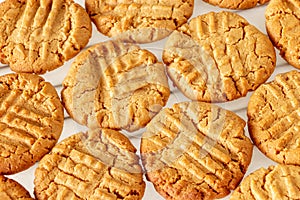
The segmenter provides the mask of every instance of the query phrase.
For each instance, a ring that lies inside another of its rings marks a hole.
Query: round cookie
[[[249,101],[248,108],[248,126],[250,135],[255,145],[267,156],[273,160],[280,163],[300,165],[300,156],[299,158],[300,147],[299,143],[300,137],[299,131],[300,127],[300,118],[299,114],[300,106],[300,94],[299,90],[300,86],[300,72],[296,71],[292,71],[284,74],[278,74],[275,78],[275,80],[269,83],[261,85],[252,95]]]
[[[63,83],[62,98],[66,109],[72,118],[81,124],[91,127],[97,127],[117,129],[125,129],[129,131],[133,131],[145,126],[151,119],[166,103],[170,94],[167,77],[165,73],[165,69],[163,64],[157,61],[157,59],[153,54],[146,50],[141,49],[136,45],[123,43],[115,41],[106,41],[98,44],[88,49],[77,57]]]
[[[0,150],[0,174],[13,174],[24,170],[28,168],[43,157],[47,153],[48,153],[58,140],[62,131],[64,120],[63,106],[55,89],[52,85],[37,75],[19,73],[21,74],[9,74],[0,76]]]
[[[0,196],[2,200],[33,200],[30,195],[28,191],[21,185],[15,181],[13,180],[0,175]]]
[[[145,187],[143,179],[143,175],[138,156],[135,154],[136,150],[127,138],[117,131],[106,129],[101,130],[92,130],[86,134],[80,133],[74,135],[66,139],[57,145],[52,149],[51,153],[47,155],[40,161],[35,173],[34,187],[34,192],[37,199],[72,199],[103,199],[107,200],[124,199],[134,199],[138,200],[143,198]]]
[[[259,4],[264,4],[270,1],[268,0],[202,0],[204,1],[215,6],[218,6],[222,8],[233,9],[247,9],[252,8]]]
[[[300,69],[300,54],[299,50],[300,46],[300,29],[299,31],[300,23],[300,2],[297,0],[272,0],[268,5],[265,12],[266,22],[266,28],[269,36],[275,47],[276,47],[280,50],[280,54],[287,62],[295,67]]]
[[[143,0],[128,0],[124,1],[119,0],[115,1],[105,0],[97,1],[99,0],[86,0],[86,9],[92,20],[98,29],[98,31],[107,36],[124,41],[129,42],[145,43],[159,40],[169,35],[174,30],[186,22],[191,16],[193,12],[194,0],[169,0],[165,1]]]
[[[8,64],[13,71],[18,72],[36,73],[41,74],[55,69],[61,66],[68,60],[75,56],[88,42],[91,35],[92,28],[90,19],[84,8],[70,0],[55,0],[51,1],[45,0],[6,0],[0,4],[0,63]]]
[[[282,165],[271,166],[266,169],[265,168],[261,168],[252,173],[243,180],[239,186],[232,194],[229,200],[245,200],[268,199],[279,199],[283,200],[294,199],[299,199],[300,193],[300,167],[291,165]]]
[[[244,130],[245,122],[239,117],[232,112],[223,109],[215,105],[202,102],[185,102],[176,104],[171,108],[165,108],[151,120],[142,136],[141,146],[140,147],[142,160],[146,173],[147,179],[153,183],[157,191],[168,200],[175,199],[187,199],[192,200],[220,198],[229,194],[231,189],[235,189],[243,177],[247,169],[252,157],[253,146],[249,138],[244,135]]]
[[[174,31],[170,36],[165,45],[163,53],[163,60],[167,66],[167,71],[170,77],[177,87],[190,99],[208,102],[220,102],[233,100],[246,95],[248,91],[255,90],[258,86],[266,81],[273,72],[276,64],[276,56],[274,48],[267,36],[262,33],[256,28],[248,23],[245,19],[235,13],[227,12],[223,11],[218,13],[211,12],[194,18],[188,23],[179,28],[179,31]]]

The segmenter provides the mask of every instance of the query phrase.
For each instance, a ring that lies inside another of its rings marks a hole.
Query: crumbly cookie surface
[[[164,48],[163,59],[167,66],[167,71],[170,77],[179,89],[190,99],[211,102],[220,102],[233,100],[246,95],[250,91],[255,90],[258,86],[266,81],[273,72],[276,64],[276,57],[274,48],[267,36],[251,25],[243,18],[237,14],[223,11],[218,13],[213,12],[193,18],[189,23],[183,25],[178,31],[174,31],[170,36]]]
[[[55,0],[51,1],[45,0],[6,0],[0,4],[0,61],[10,66],[13,71],[18,72],[24,72],[41,74],[55,69],[63,65],[64,62],[75,56],[88,42],[91,35],[91,21],[87,13],[80,5],[75,3],[71,0]]]
[[[247,9],[255,7],[255,6],[264,4],[270,1],[271,0],[202,0],[213,5],[218,6],[222,8],[235,9]]]
[[[63,102],[66,109],[70,116],[76,121],[81,124],[86,125],[89,127],[97,127],[97,122],[95,114],[95,98],[96,93],[99,83],[100,78],[103,77],[102,71],[104,70],[119,57],[131,51],[137,50],[140,48],[136,45],[132,44],[125,44],[113,42],[103,42],[84,51],[79,54],[76,59],[73,63],[68,73],[63,82],[63,89],[61,93]]]
[[[248,126],[250,135],[255,145],[266,155],[275,161],[280,163],[300,165],[300,159],[298,155],[300,150],[299,142],[300,138],[299,130],[300,126],[299,121],[300,120],[299,113],[300,95],[299,91],[300,83],[300,73],[297,71],[293,71],[286,73],[277,75],[274,81],[262,85],[254,92],[249,101],[248,108]]]
[[[133,131],[145,126],[151,119],[166,103],[170,94],[168,83],[163,64],[157,61],[157,59],[153,54],[146,50],[140,49],[137,45],[124,43],[113,41],[108,41],[96,45],[80,55],[73,64],[68,74],[63,83],[64,89],[62,93],[63,101],[67,110],[74,119],[80,123],[91,127],[95,127],[99,126],[104,128],[121,129],[125,129],[129,131]]]
[[[100,1],[94,0],[86,0],[86,9],[99,31],[105,35],[128,42],[134,42],[143,43],[152,42],[163,38],[167,36],[178,27],[187,21],[193,12],[194,0],[166,0],[162,1],[144,0],[116,0],[118,1],[104,0]]]
[[[291,165],[283,165],[282,164],[275,166],[270,166],[268,169],[262,168],[254,172],[248,176],[243,180],[238,188],[232,193],[231,200],[244,200],[267,199],[299,199],[300,191],[299,189],[300,185],[300,176],[299,178],[300,171],[300,167]]]
[[[133,199],[137,200],[142,199],[145,189],[145,185],[143,178],[142,168],[139,164],[138,156],[135,154],[136,150],[127,138],[116,131],[104,129],[102,130],[93,130],[87,134],[81,133],[76,134],[66,139],[54,147],[51,153],[45,156],[40,162],[35,174],[35,194],[38,199],[103,199],[107,200],[124,199]]]
[[[0,77],[0,103],[1,101],[0,113],[0,174],[13,174],[24,170],[28,168],[50,151],[57,141],[62,131],[64,121],[63,108],[58,95],[54,87],[49,83],[44,81],[44,79],[36,75],[28,74],[8,74]]]
[[[141,156],[148,180],[152,182],[158,192],[168,200],[179,199],[187,199],[191,200],[220,198],[229,194],[231,189],[235,189],[246,171],[251,160],[253,146],[249,139],[244,134],[244,130],[245,122],[232,112],[224,110],[217,106],[201,102],[186,102],[176,104],[171,108],[165,108],[157,115],[153,119],[147,126],[146,130],[142,137],[141,148]]]
[[[17,182],[13,180],[0,175],[0,194],[1,200],[33,200],[30,195],[28,191],[21,185]]]
[[[298,27],[300,27],[300,2],[296,0],[272,0],[267,7],[265,12],[266,22],[266,26],[268,34],[270,38],[273,43],[280,51],[281,56],[289,63],[296,68],[300,68],[300,58],[299,60],[300,54],[300,32]]]

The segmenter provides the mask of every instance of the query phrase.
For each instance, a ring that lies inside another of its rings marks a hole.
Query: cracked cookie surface
[[[28,191],[21,185],[17,182],[13,180],[0,175],[0,196],[2,200],[33,200],[30,195]]]
[[[268,199],[295,200],[299,199],[300,191],[300,166],[287,165],[279,164],[281,165],[271,166],[266,169],[264,168],[259,169],[252,173],[243,180],[240,185],[232,194],[230,200],[245,200]]]
[[[262,85],[254,92],[249,101],[248,108],[248,126],[250,135],[255,145],[267,156],[277,162],[287,164],[293,164],[300,165],[300,157],[298,156],[300,151],[300,136],[299,132],[300,126],[300,95],[299,91],[300,85],[300,73],[296,71],[292,71],[287,73],[277,75],[274,81]]]
[[[134,50],[139,50],[138,46],[134,45],[128,45],[116,42],[103,42],[80,53],[72,64],[70,69],[62,84],[63,85],[63,89],[61,93],[63,103],[67,111],[72,118],[79,123],[85,125],[89,127],[97,127],[96,115],[95,110],[95,97],[99,82],[100,78],[104,75],[102,71],[106,69],[112,63],[122,55]]]
[[[75,3],[71,0],[55,0],[51,1],[45,0],[6,0],[0,4],[0,61],[5,64],[9,64],[10,68],[16,72],[24,72],[41,74],[55,69],[61,66],[68,60],[75,56],[88,42],[91,35],[91,21],[87,13],[80,5]]]
[[[41,160],[35,173],[35,178],[34,182],[35,186],[34,193],[38,199],[102,199],[108,200],[125,199],[137,200],[142,199],[145,188],[145,184],[143,178],[142,168],[139,164],[139,157],[135,154],[136,149],[125,136],[118,132],[113,130],[104,129],[102,130],[91,130],[87,133],[78,133],[64,140],[55,146],[52,151]]]
[[[266,22],[266,27],[268,34],[270,38],[273,43],[280,51],[281,56],[289,63],[295,67],[300,69],[300,28],[299,30],[300,24],[300,2],[297,0],[272,0],[267,7],[265,12]]]
[[[273,72],[276,64],[276,57],[274,48],[267,36],[251,25],[243,18],[237,14],[229,12],[222,12],[216,13],[212,12],[195,18],[188,23],[179,28],[179,31],[174,31],[170,36],[165,45],[163,53],[163,60],[167,66],[167,71],[170,77],[177,87],[190,99],[211,102],[220,102],[233,100],[246,95],[248,91],[255,90],[258,86],[266,81]]]
[[[86,8],[92,20],[100,32],[107,36],[112,37],[115,39],[120,39],[127,42],[132,42],[145,43],[159,40],[167,36],[174,30],[187,21],[193,12],[194,0],[166,0],[162,1],[146,0],[100,0],[102,1],[94,0],[86,0]]]
[[[259,4],[261,5],[266,3],[270,1],[271,0],[202,0],[204,1],[211,4],[215,6],[218,6],[222,8],[235,9],[247,9],[252,8],[258,5]]]
[[[64,120],[63,108],[58,95],[54,87],[43,79],[37,75],[29,74],[8,74],[0,77],[0,151],[0,174],[13,174],[24,170],[28,168],[43,157],[47,153],[48,153],[58,140],[62,131]]]
[[[253,146],[249,138],[244,135],[244,130],[245,122],[239,117],[233,113],[211,104],[200,102],[186,102],[176,104],[171,108],[165,108],[153,118],[151,122],[147,125],[145,133],[143,133],[140,147],[141,151],[142,162],[146,171],[147,179],[153,183],[157,191],[168,200],[183,199],[195,200],[220,198],[229,194],[231,189],[235,189],[244,175],[252,158],[252,154]]]
[[[96,45],[81,53],[73,64],[67,76],[63,82],[62,98],[65,106],[70,116],[80,123],[89,127],[97,127],[117,129],[125,129],[129,131],[133,131],[144,127],[151,119],[166,103],[170,94],[167,77],[164,70],[164,65],[156,60],[157,58],[153,54],[146,50],[141,49],[136,45],[123,43],[115,41],[108,41]]]

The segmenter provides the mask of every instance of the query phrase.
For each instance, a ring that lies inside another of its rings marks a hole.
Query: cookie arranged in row
[[[254,143],[266,156],[279,163],[300,165],[300,159],[299,155],[300,149],[300,136],[299,132],[300,128],[300,94],[299,90],[300,86],[300,72],[296,71],[292,71],[287,73],[277,75],[274,81],[262,85],[254,92],[249,101],[248,110],[248,126],[250,135]]]
[[[269,36],[275,47],[277,47],[280,51],[281,56],[290,64],[295,67],[299,69],[300,67],[300,54],[299,50],[300,46],[300,33],[299,29],[300,25],[300,2],[297,0],[271,0],[265,11],[266,23],[266,28]]]
[[[84,8],[70,0],[55,0],[51,1],[43,0],[6,0],[0,4],[0,61],[9,65],[12,70],[16,72],[24,72],[41,74],[55,69],[63,65],[65,61],[70,59],[79,53],[82,48],[87,44],[91,35],[92,28],[90,19]]]
[[[91,127],[96,127],[116,129],[124,129],[130,131],[138,130],[146,125],[151,119],[166,103],[170,94],[167,77],[165,73],[164,65],[158,61],[156,57],[150,52],[141,48],[136,45],[113,41],[106,41],[98,44],[88,49],[77,57],[63,83],[62,98],[66,109],[72,118],[81,124]]]
[[[64,118],[63,107],[59,97],[54,87],[48,82],[37,75],[21,73],[19,74],[9,74],[0,76],[0,142],[0,174],[13,174],[24,170],[30,167],[42,158],[47,153],[48,153],[58,140],[61,134],[64,122]]]
[[[87,133],[78,133],[67,138],[53,148],[50,154],[46,155],[40,162],[35,172],[34,188],[34,192],[37,199],[103,199],[107,200],[124,199],[134,199],[138,200],[143,198],[145,187],[145,183],[143,180],[143,174],[135,148],[130,142],[128,138],[116,131],[104,129],[102,130],[92,130]]]
[[[281,165],[271,166],[266,169],[265,168],[261,168],[252,173],[243,180],[240,185],[232,194],[229,200],[245,200],[268,199],[299,199],[300,191],[300,167],[291,165]]]
[[[179,89],[190,99],[208,102],[220,102],[233,100],[246,95],[248,91],[254,90],[268,79],[273,72],[276,65],[276,57],[274,48],[268,37],[261,32],[255,27],[251,25],[242,17],[234,13],[222,11],[218,13],[211,12],[194,18],[179,28],[179,32],[175,31],[171,34],[164,48],[163,59],[167,66],[167,71],[169,76]]]
[[[105,35],[111,37],[116,40],[121,40],[125,42],[142,43],[153,42],[161,39],[169,35],[173,31],[186,22],[192,15],[194,7],[194,0],[174,0],[170,1],[136,0],[127,1],[119,0],[114,1],[108,0],[86,0],[86,8],[89,15],[99,31]]]
[[[246,172],[252,157],[253,146],[249,138],[245,136],[244,131],[245,121],[232,112],[223,109],[215,105],[201,102],[184,102],[176,104],[171,108],[165,108],[153,118],[151,122],[147,125],[146,130],[143,134],[140,148],[142,160],[146,173],[147,179],[153,183],[157,191],[167,199],[209,199],[220,198],[229,194],[231,190],[236,188]]]

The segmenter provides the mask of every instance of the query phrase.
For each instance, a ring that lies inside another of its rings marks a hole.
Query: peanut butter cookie
[[[291,165],[282,165],[272,166],[266,169],[264,168],[259,169],[248,176],[242,181],[240,185],[232,194],[230,200],[248,200],[267,199],[290,200],[295,199],[299,199],[300,193],[300,167]]]
[[[24,72],[41,74],[55,69],[61,66],[68,60],[75,56],[88,42],[91,35],[91,22],[87,13],[80,5],[75,3],[71,0],[6,0],[0,4],[0,63],[8,64],[13,71],[18,72]]]
[[[107,36],[112,37],[115,39],[121,39],[122,41],[144,43],[156,41],[168,36],[171,32],[187,21],[193,12],[194,4],[194,0],[166,0],[162,1],[146,0],[117,0],[113,1],[109,0],[86,0],[86,9],[92,20],[100,32]]]
[[[0,194],[1,200],[33,200],[30,195],[28,191],[21,185],[17,182],[13,180],[0,175]]]
[[[153,54],[146,50],[140,49],[137,45],[124,43],[115,41],[108,41],[96,45],[88,49],[77,57],[63,83],[64,88],[62,92],[62,98],[66,109],[72,118],[81,124],[91,127],[97,127],[117,129],[125,129],[129,131],[133,131],[145,126],[151,119],[166,103],[170,94],[167,77],[165,73],[165,69],[163,64],[159,62]]]
[[[276,56],[274,48],[267,36],[251,25],[242,17],[237,14],[223,11],[218,13],[211,12],[192,19],[191,21],[179,28],[179,31],[174,31],[170,36],[164,47],[163,60],[167,65],[167,71],[170,77],[178,88],[190,99],[208,102],[220,102],[233,100],[246,95],[250,91],[255,90],[258,86],[266,81],[273,72],[276,64]]]
[[[50,154],[46,155],[40,162],[36,170],[34,183],[35,187],[34,192],[37,199],[101,199],[105,200],[128,199],[141,200],[144,194],[145,186],[143,179],[142,167],[139,164],[139,157],[135,154],[136,150],[127,138],[117,131],[104,129],[102,130],[92,130],[86,134],[80,133],[74,135],[66,139],[54,147]]]
[[[300,2],[297,0],[272,0],[267,7],[265,12],[266,22],[266,26],[268,34],[270,38],[273,43],[280,51],[281,56],[289,63],[296,68],[300,68],[300,29],[299,31],[300,23]]]
[[[148,180],[152,182],[158,192],[168,200],[181,199],[195,200],[220,198],[229,194],[231,189],[235,189],[243,177],[251,160],[253,146],[249,138],[245,137],[244,130],[245,122],[239,117],[233,113],[211,104],[200,102],[185,102],[176,104],[171,108],[165,108],[151,120],[142,136],[141,147],[140,146],[142,159]]]
[[[268,0],[202,0],[204,1],[211,4],[215,6],[218,6],[222,8],[235,9],[247,9],[252,8],[259,4],[261,5],[266,3],[270,1]]]
[[[277,75],[274,81],[262,85],[254,92],[249,101],[248,108],[248,126],[250,135],[255,145],[267,156],[275,161],[280,163],[300,165],[300,159],[299,155],[300,149],[300,131],[299,133],[300,125],[300,114],[299,116],[300,108],[300,72],[296,71],[292,71],[287,73]]]
[[[63,108],[58,95],[54,87],[36,74],[20,74],[11,74],[0,76],[0,161],[0,174],[13,174],[24,170],[28,168],[43,157],[47,153],[48,153],[58,140],[62,131],[64,121]]]

